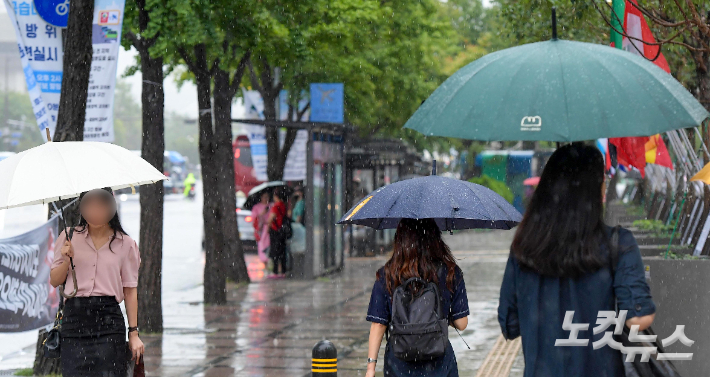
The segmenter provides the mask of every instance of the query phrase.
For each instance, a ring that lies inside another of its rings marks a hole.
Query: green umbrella
[[[671,130],[698,126],[709,116],[705,108],[673,77],[647,60],[630,53],[603,45],[553,39],[549,41],[528,44],[491,53],[465,66],[445,81],[421,106],[403,127],[416,130],[425,135],[431,135],[488,141],[537,140],[569,142],[608,137],[647,136]]]

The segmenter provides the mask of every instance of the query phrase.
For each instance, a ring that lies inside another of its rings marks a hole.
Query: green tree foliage
[[[495,192],[501,196],[506,200],[511,203],[513,202],[514,196],[512,192],[508,186],[503,182],[490,177],[486,175],[480,177],[476,177],[469,179],[469,182],[475,183],[488,188]]]
[[[36,125],[36,120],[29,97],[27,93],[13,92],[0,92],[0,151],[8,151],[17,152],[37,146],[46,141]],[[10,125],[7,121],[19,121],[21,125]],[[21,134],[19,138],[12,137],[17,133]]]

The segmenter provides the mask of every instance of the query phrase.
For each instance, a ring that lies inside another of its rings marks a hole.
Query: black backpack
[[[292,219],[285,215],[282,221],[282,226],[280,230],[282,233],[285,239],[291,239],[293,235],[292,224]]]
[[[389,333],[388,341],[391,346],[396,357],[405,361],[427,361],[443,357],[448,344],[448,319],[442,309],[440,294],[437,283],[427,282],[420,278],[415,277],[409,279],[403,284],[395,289],[392,298],[392,318],[388,329]],[[421,289],[413,290],[413,284],[418,284]]]

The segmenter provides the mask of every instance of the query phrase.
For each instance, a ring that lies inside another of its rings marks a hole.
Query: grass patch
[[[14,374],[16,376],[33,376],[33,369],[31,368],[26,368],[15,371]]]

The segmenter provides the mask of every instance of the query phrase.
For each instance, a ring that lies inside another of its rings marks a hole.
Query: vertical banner
[[[93,57],[89,82],[84,133],[84,141],[99,141],[110,142],[114,141],[113,118],[113,106],[117,67],[117,59],[120,46],[122,23],[124,14],[125,0],[96,0],[92,30]]]
[[[242,124],[242,126],[248,137],[250,145],[254,177],[259,181],[268,181],[267,170],[268,157],[267,154],[267,146],[265,132],[265,127],[260,125]]]
[[[54,255],[54,244],[58,227],[58,218],[55,217],[48,222],[36,229],[21,235],[6,239],[0,239],[0,332],[18,332],[32,330],[52,323],[59,303],[58,291],[50,285],[50,270]]]
[[[28,90],[38,126],[44,140],[45,136],[45,128],[49,128],[52,135],[56,126],[62,78],[62,69],[63,53],[61,33],[60,29],[45,22],[38,14],[31,0],[21,1],[15,1],[3,0],[16,34],[19,52],[26,80]]]
[[[282,181],[300,181],[306,179],[307,148],[308,132],[307,130],[298,130],[294,143],[289,151],[284,169]],[[281,131],[281,140],[285,139],[285,131]]]
[[[250,145],[253,169],[255,178],[260,181],[268,181],[267,170],[268,158],[265,131],[265,127],[260,125],[240,124],[248,136]],[[295,140],[288,154],[283,174],[282,180],[287,181],[300,181],[306,179],[306,145],[308,137],[308,131],[304,130],[299,130]],[[285,137],[285,131],[281,130],[280,135],[282,141]]]

